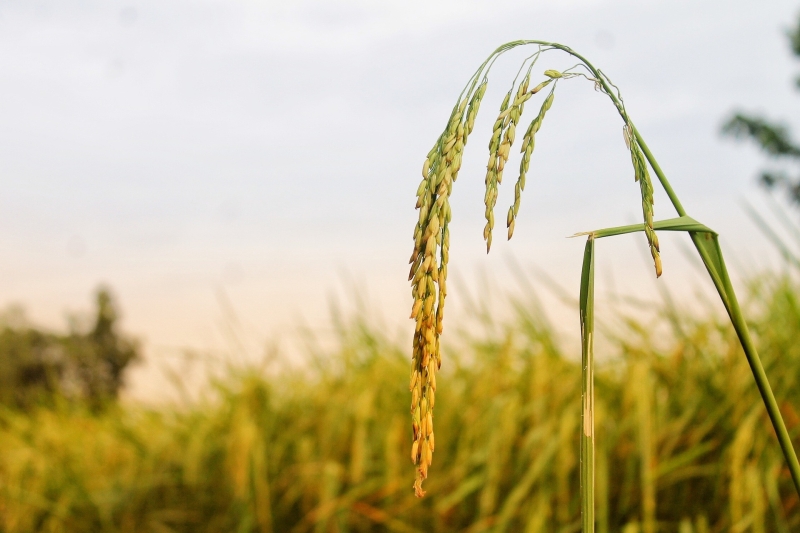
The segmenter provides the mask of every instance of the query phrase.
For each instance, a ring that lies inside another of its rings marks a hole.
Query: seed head
[[[449,197],[461,166],[463,149],[473,128],[476,115],[487,86],[485,80],[473,88],[470,94],[455,106],[447,125],[423,164],[423,180],[417,191],[418,222],[414,232],[414,249],[410,258],[411,268],[409,275],[414,300],[410,317],[416,321],[413,344],[411,388],[412,400],[412,427],[414,431],[414,442],[412,446],[412,459],[417,463],[422,453],[432,454],[421,437],[427,434],[426,428],[432,416],[435,381],[433,368],[440,368],[439,336],[442,332],[447,270],[450,243],[448,226],[451,216]],[[426,475],[431,456],[425,461],[420,461],[415,484],[415,493],[419,496],[423,495],[421,484]]]
[[[509,107],[512,91],[508,92],[503,102],[493,132],[489,146],[490,151],[489,162],[487,166],[485,203],[486,207],[485,215],[487,222],[484,233],[488,253],[491,247],[492,237],[492,230],[494,226],[493,212],[497,196],[497,187],[502,182],[503,172],[509,157],[510,149],[516,138],[516,127],[524,108],[524,103],[532,96],[533,92],[528,92],[529,80],[527,73],[519,86],[513,102]]]
[[[522,149],[523,155],[520,165],[520,173],[515,188],[515,200],[513,205],[510,209],[507,217],[508,239],[510,240],[514,231],[515,222],[519,209],[521,198],[521,191],[524,189],[526,176],[535,142],[535,136],[542,124],[545,115],[552,105],[554,94],[554,88],[545,99],[538,113],[529,126],[524,135]]]
[[[630,122],[625,125],[623,131],[626,144],[630,151],[632,163],[634,168],[634,180],[639,183],[641,196],[645,232],[653,259],[657,278],[662,274],[662,268],[657,237],[653,228],[653,187],[644,155],[635,136],[633,126]]]

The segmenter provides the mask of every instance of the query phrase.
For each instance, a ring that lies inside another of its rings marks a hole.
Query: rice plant
[[[425,495],[422,484],[427,477],[435,448],[433,416],[436,392],[436,375],[441,366],[440,339],[443,329],[451,215],[449,198],[461,167],[462,155],[487,88],[490,70],[500,56],[513,49],[530,45],[534,51],[522,64],[501,104],[490,138],[486,178],[484,238],[489,252],[492,240],[497,193],[525,106],[536,94],[549,87],[537,114],[525,131],[521,150],[523,155],[515,188],[515,199],[507,214],[508,239],[512,238],[536,136],[553,102],[557,85],[571,79],[585,79],[611,100],[621,118],[624,140],[630,152],[634,178],[640,189],[643,224],[598,230],[580,234],[588,236],[582,272],[580,307],[583,356],[581,391],[583,400],[581,431],[581,491],[584,531],[595,531],[595,465],[593,358],[592,352],[594,247],[597,239],[641,231],[645,233],[657,277],[663,273],[656,230],[687,232],[703,262],[726,309],[743,349],[789,468],[796,490],[800,496],[800,466],[788,432],[742,313],[724,262],[716,233],[688,216],[661,168],[629,116],[619,90],[605,74],[572,49],[561,44],[526,39],[501,45],[485,60],[469,80],[453,108],[445,128],[426,157],[422,171],[423,178],[417,190],[418,221],[414,230],[414,247],[410,260],[413,303],[411,317],[416,321],[410,382],[412,427],[411,457],[416,466],[414,490],[418,498]],[[544,70],[541,81],[534,80],[534,67],[542,55],[551,51],[562,51],[579,62],[563,72],[551,69]],[[679,217],[656,222],[653,216],[653,186],[649,169],[654,172]],[[645,530],[649,533],[655,531],[651,517]]]

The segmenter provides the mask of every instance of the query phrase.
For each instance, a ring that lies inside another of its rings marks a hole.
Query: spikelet
[[[470,101],[467,112],[467,118],[465,126],[465,135],[468,136],[474,128],[474,123],[483,97],[486,91],[487,86],[487,82],[484,80],[474,93],[472,98]],[[466,143],[466,136],[465,138],[465,145]]]
[[[513,204],[509,209],[507,217],[508,239],[511,239],[515,226],[515,221],[519,211],[521,198],[521,194],[525,187],[526,175],[529,167],[531,155],[534,148],[535,134],[539,131],[545,115],[552,105],[554,96],[554,87],[544,101],[538,114],[531,123],[525,133],[521,150],[523,154],[520,166],[520,173],[515,188],[515,199]],[[537,92],[540,88],[549,84],[551,80],[548,80],[536,88]]]
[[[433,411],[436,383],[435,374],[441,365],[439,338],[443,330],[443,321],[450,239],[448,226],[451,218],[449,198],[460,168],[463,149],[474,126],[475,119],[487,86],[485,79],[472,93],[471,97],[461,100],[454,109],[447,126],[423,164],[423,179],[417,190],[417,204],[419,219],[414,231],[414,248],[410,259],[411,267],[409,274],[414,302],[411,311],[411,319],[415,320],[415,331],[413,341],[412,370],[410,385],[413,438],[411,457],[417,466],[414,486],[415,494],[421,498],[425,493],[421,486],[432,460]]]
[[[486,191],[484,200],[486,208],[485,213],[486,223],[483,234],[487,245],[487,254],[491,247],[494,218],[493,213],[498,194],[498,186],[502,181],[503,172],[510,153],[510,148],[516,138],[516,127],[524,108],[524,104],[534,93],[528,90],[529,78],[527,74],[519,86],[512,102],[513,89],[508,93],[502,103],[499,115],[494,125],[493,132],[489,146],[490,153],[485,181]]]
[[[634,133],[632,124],[628,123],[623,128],[623,133],[626,145],[630,151],[636,181],[639,183],[640,189],[644,222],[644,231],[647,238],[657,277],[662,274],[662,267],[658,239],[653,227],[653,188],[646,161]]]

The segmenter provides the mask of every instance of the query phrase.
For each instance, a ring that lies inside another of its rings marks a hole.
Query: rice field
[[[408,447],[408,351],[404,342],[395,343],[363,317],[355,316],[341,329],[337,348],[310,354],[306,368],[267,373],[254,368],[230,368],[200,401],[155,409],[134,405],[113,405],[99,412],[73,404],[54,404],[25,413],[6,408],[0,414],[0,526],[1,532],[362,532],[463,531],[576,532],[580,530],[579,441],[581,374],[578,354],[567,353],[534,305],[518,304],[515,320],[487,330],[499,332],[478,337],[453,333],[439,377],[436,416],[437,451],[424,499],[415,498],[411,485],[413,467]],[[788,532],[800,529],[800,507],[789,473],[737,338],[726,317],[678,315],[665,303],[651,320],[616,315],[610,334],[613,357],[599,363],[596,372],[596,521],[600,532]],[[795,446],[800,448],[800,316],[799,287],[786,278],[766,277],[751,285],[746,312]]]

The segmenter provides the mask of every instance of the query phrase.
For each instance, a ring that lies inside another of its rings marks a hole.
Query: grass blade
[[[796,268],[800,268],[800,259],[789,248],[781,238],[770,225],[749,203],[745,202],[744,207],[748,215],[764,235],[776,248],[781,254],[787,262],[791,263]]]
[[[688,216],[682,216],[677,218],[659,221],[653,224],[654,230],[675,231],[687,231],[704,232],[716,234],[714,231]],[[644,231],[644,224],[636,224],[631,225],[608,228],[587,232],[576,233],[574,236],[592,235],[596,238],[600,238],[619,235],[636,232]]]

